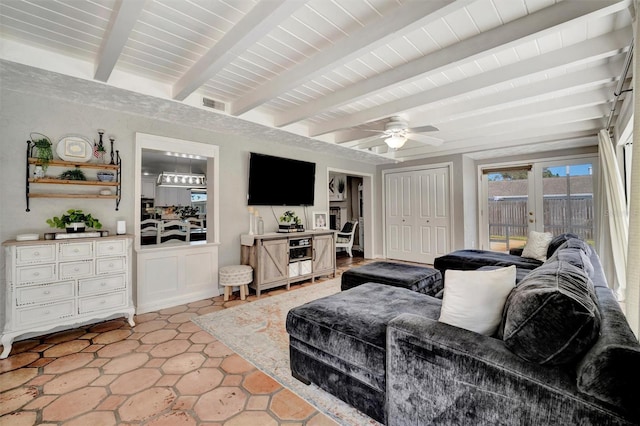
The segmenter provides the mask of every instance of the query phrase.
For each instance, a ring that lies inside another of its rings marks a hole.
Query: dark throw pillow
[[[591,346],[598,337],[600,326],[600,313],[597,306],[593,284],[584,271],[564,261],[546,263],[528,274],[512,292],[507,300],[503,314],[503,341],[510,350],[525,360],[545,365],[557,365],[571,362]]]

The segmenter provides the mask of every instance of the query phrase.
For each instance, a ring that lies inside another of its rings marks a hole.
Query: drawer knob
[[[106,305],[106,300],[101,300],[100,304],[104,305],[105,303]]]
[[[114,266],[113,262],[112,264],[111,262],[108,266],[111,268],[115,267]]]
[[[100,286],[101,285],[103,287],[104,287],[108,284],[105,282],[101,282]]]
[[[33,275],[34,276],[36,277],[40,275],[40,273],[38,272],[34,272]]]
[[[114,247],[113,246],[109,246],[108,249],[109,250],[114,250]]]
[[[50,311],[48,310],[46,311],[44,311],[44,315],[49,315],[50,313]]]
[[[75,272],[79,272],[80,270],[80,268],[79,267],[75,267],[74,270]]]
[[[50,291],[49,290],[45,290],[43,293],[43,294],[48,295],[50,294]]]
[[[78,253],[79,252],[79,248],[78,250],[77,248],[73,250],[75,252],[73,253]]]
[[[40,253],[36,251],[36,252],[33,253],[34,256],[39,256],[40,254]]]

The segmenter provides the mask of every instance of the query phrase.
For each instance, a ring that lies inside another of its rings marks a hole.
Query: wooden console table
[[[275,287],[284,286],[289,289],[291,283],[310,279],[314,281],[316,277],[326,275],[336,276],[335,237],[335,230],[318,230],[312,231],[289,233],[271,233],[260,235],[241,235],[241,264],[251,265],[254,270],[254,281],[250,285],[256,292],[260,297],[261,291]]]

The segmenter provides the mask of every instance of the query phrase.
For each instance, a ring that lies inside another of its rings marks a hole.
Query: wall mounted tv
[[[306,206],[314,204],[315,175],[315,163],[307,162],[262,154],[250,153],[248,200],[248,205]]]

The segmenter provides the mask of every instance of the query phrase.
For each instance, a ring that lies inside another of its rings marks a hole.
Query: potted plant
[[[75,209],[71,209],[60,217],[55,217],[45,220],[50,227],[65,229],[69,233],[80,232],[84,232],[86,227],[97,229],[101,229],[102,225],[97,218],[93,218],[91,214],[86,214],[81,210]]]
[[[70,169],[65,171],[60,175],[60,179],[67,180],[76,180],[85,181],[86,177],[84,173],[81,169],[75,168],[77,169]]]
[[[339,198],[344,198],[345,186],[345,181],[342,179],[340,179],[338,183],[338,188]]]
[[[31,133],[31,140],[33,145],[37,150],[37,155],[36,157],[39,161],[42,167],[43,171],[47,170],[49,162],[53,159],[52,148],[52,143],[48,137],[44,135],[37,133]],[[33,137],[36,135],[42,136],[39,138]]]
[[[292,211],[287,211],[283,213],[283,214],[279,219],[280,225],[283,225],[292,228],[292,229],[301,227],[302,226],[301,221],[296,214]]]

